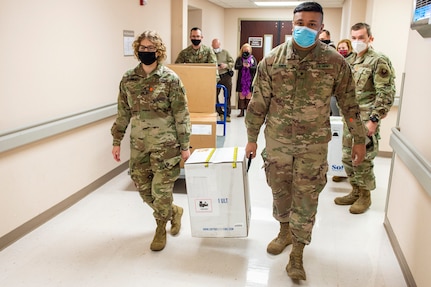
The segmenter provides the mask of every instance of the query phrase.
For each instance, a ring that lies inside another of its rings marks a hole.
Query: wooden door
[[[249,43],[252,47],[252,53],[259,62],[263,58],[264,50],[264,46],[266,45],[271,47],[275,47],[284,42],[286,37],[292,35],[292,21],[270,20],[257,21],[247,20],[241,20],[240,43],[240,47],[245,43]],[[272,34],[272,43],[265,43],[265,40],[271,39],[271,37],[264,37]]]

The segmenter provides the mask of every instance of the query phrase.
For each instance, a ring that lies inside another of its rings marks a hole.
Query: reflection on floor
[[[134,188],[126,171],[121,174],[61,214],[7,248],[0,252],[0,285],[9,287],[62,286],[271,286],[326,286],[367,287],[382,286],[399,287],[406,286],[403,276],[383,226],[384,212],[390,162],[389,158],[377,158],[375,162],[378,187],[372,194],[373,205],[364,215],[351,215],[347,206],[338,206],[333,203],[334,197],[347,194],[350,185],[346,182],[335,183],[330,180],[321,195],[312,242],[304,251],[304,262],[308,281],[294,282],[287,276],[285,269],[290,251],[290,246],[278,256],[266,254],[266,246],[278,231],[278,224],[272,217],[270,190],[266,183],[261,159],[255,158],[249,172],[249,177],[252,212],[249,236],[245,238],[197,238],[191,237],[187,198],[184,188],[184,181],[178,181],[174,195],[175,203],[184,207],[183,225],[180,234],[174,237],[169,235],[166,248],[160,252],[152,252],[149,248],[156,226],[150,209],[143,203]],[[223,146],[245,146],[246,138],[243,118],[237,118],[233,114],[232,122],[227,124],[227,133]],[[259,140],[259,149],[264,145],[262,136]]]

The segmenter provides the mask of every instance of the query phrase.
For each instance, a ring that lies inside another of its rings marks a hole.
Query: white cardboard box
[[[245,147],[226,147],[224,148],[218,148],[196,149],[185,163],[185,175],[190,214],[191,228],[192,237],[247,237],[248,233],[251,213],[246,165],[245,151]]]
[[[340,176],[345,177],[347,176],[344,167],[342,163],[342,148],[343,128],[343,124],[342,117],[330,117],[331,129],[332,138],[328,145],[328,174],[332,176]]]

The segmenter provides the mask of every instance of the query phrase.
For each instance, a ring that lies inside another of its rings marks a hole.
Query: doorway
[[[256,21],[250,20],[240,20],[240,48],[245,43],[249,43],[252,47],[252,53],[259,62],[273,47],[275,47],[285,42],[287,38],[291,37],[292,31],[292,21],[272,20],[260,20]]]

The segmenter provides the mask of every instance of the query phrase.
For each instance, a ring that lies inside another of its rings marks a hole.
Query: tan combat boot
[[[291,232],[289,226],[289,222],[280,222],[280,232],[279,232],[277,237],[270,242],[267,247],[267,252],[271,254],[276,255],[280,254],[285,248],[287,246],[291,244],[292,242],[292,237]]]
[[[342,197],[338,197],[334,199],[335,204],[340,205],[351,205],[357,201],[359,197],[359,187],[355,186],[353,186],[352,191],[347,195]]]
[[[183,214],[183,208],[179,206],[173,205],[172,206],[173,213],[171,221],[171,227],[170,231],[171,235],[177,235],[179,232],[181,228],[181,218]]]
[[[368,190],[363,189],[359,189],[359,197],[358,199],[349,209],[352,214],[359,214],[363,213],[370,207],[371,203],[370,191]]]
[[[156,220],[157,224],[156,232],[155,234],[152,242],[150,248],[153,251],[159,251],[163,250],[166,244],[166,224],[167,222],[163,220]]]
[[[286,271],[287,271],[289,277],[294,280],[306,280],[306,275],[305,271],[303,267],[303,250],[305,245],[303,243],[297,242],[294,241],[288,264],[286,267]]]

